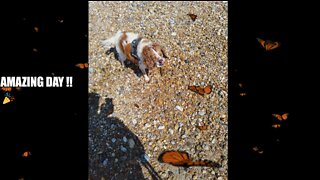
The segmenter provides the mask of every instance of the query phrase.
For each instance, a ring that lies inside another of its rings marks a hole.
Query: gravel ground
[[[118,179],[178,179],[227,179],[228,123],[228,104],[227,100],[228,82],[227,46],[228,8],[227,2],[164,2],[160,1],[152,2],[144,2],[129,1],[125,2],[89,2],[89,126],[89,180]],[[169,57],[160,74],[159,68],[151,71],[151,82],[146,83],[138,68],[128,63],[125,69],[113,54],[106,55],[106,50],[101,45],[101,41],[114,35],[119,30],[136,32],[164,46]],[[221,164],[222,168],[198,167],[182,168],[158,162],[160,153],[167,150],[179,150],[188,152],[192,159],[207,159]],[[201,96],[187,89],[188,85],[212,85],[212,93]],[[210,129],[201,131],[195,127],[199,125],[208,125]],[[197,19],[193,22],[187,13],[197,14]]]

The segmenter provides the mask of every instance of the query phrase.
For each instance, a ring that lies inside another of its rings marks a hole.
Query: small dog
[[[147,74],[146,69],[150,70],[156,67],[162,67],[164,64],[167,57],[166,53],[162,47],[157,43],[152,42],[136,33],[118,31],[114,36],[106,40],[102,41],[102,44],[106,47],[115,46],[116,50],[118,54],[118,58],[124,67],[124,60],[128,60],[139,66],[139,70],[140,69],[146,81],[149,82],[150,79]]]

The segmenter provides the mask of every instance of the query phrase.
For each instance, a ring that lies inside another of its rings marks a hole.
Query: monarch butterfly
[[[27,157],[31,155],[31,152],[29,151],[27,151],[23,153],[22,156],[23,157]]]
[[[262,47],[266,49],[266,51],[272,50],[279,47],[281,45],[277,42],[273,42],[269,40],[266,40],[266,41],[259,38],[257,38],[258,42],[262,45]]]
[[[166,163],[170,164],[174,166],[178,166],[187,167],[185,168],[192,166],[201,166],[216,167],[220,167],[220,165],[211,161],[207,160],[203,160],[193,161],[189,158],[189,154],[187,152],[179,151],[167,151],[160,154],[159,159],[158,157],[159,162]]]
[[[272,127],[275,128],[280,128],[280,124],[273,124]]]
[[[199,94],[199,95],[204,96],[204,94],[210,94],[212,90],[212,86],[210,85],[209,85],[204,88],[199,87],[201,86],[188,86],[188,89]]]
[[[279,121],[286,120],[288,117],[289,113],[285,113],[281,115],[277,114],[272,114],[272,116],[276,117]]]
[[[1,90],[3,91],[10,92],[12,89],[12,87],[2,87]]]
[[[189,13],[186,15],[191,16],[189,17],[193,20],[191,21],[195,21],[197,17],[197,15]]]
[[[208,125],[205,125],[201,126],[196,126],[196,128],[198,128],[200,130],[207,130],[209,126]]]
[[[80,69],[88,68],[88,63],[79,63],[74,66],[81,68]]]

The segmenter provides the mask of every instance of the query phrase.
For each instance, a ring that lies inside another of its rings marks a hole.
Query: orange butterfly
[[[272,116],[276,117],[279,121],[286,120],[288,117],[289,113],[285,113],[281,115],[277,114],[272,114]]]
[[[3,91],[10,92],[12,89],[12,87],[2,87],[1,90]]]
[[[23,153],[22,156],[23,157],[27,157],[31,155],[31,152],[29,151],[27,151]]]
[[[163,152],[159,157],[158,160],[163,163],[167,163],[176,166],[188,167],[193,166],[201,166],[216,167],[220,167],[220,165],[211,161],[207,160],[203,160],[193,161],[189,158],[189,154],[185,152],[181,151],[165,151],[167,152]]]
[[[266,41],[259,38],[257,38],[258,42],[263,46],[264,49],[265,47],[266,51],[272,50],[279,47],[280,45],[281,44],[277,42],[273,42],[269,40],[266,40]]]
[[[198,128],[200,130],[207,130],[209,126],[208,125],[205,125],[201,126],[196,126],[196,128]]]
[[[280,124],[273,124],[272,127],[275,128],[280,128]]]
[[[88,63],[79,63],[74,66],[78,67],[82,69],[87,68],[88,68]]]
[[[199,87],[201,86],[188,86],[188,89],[199,94],[199,95],[204,96],[204,94],[210,94],[212,90],[212,86],[210,85],[209,85],[204,88]]]
[[[189,15],[193,22],[194,21],[195,21],[197,17],[197,15],[189,13],[186,15]]]

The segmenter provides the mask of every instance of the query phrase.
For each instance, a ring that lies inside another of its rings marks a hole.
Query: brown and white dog
[[[118,31],[114,36],[106,40],[102,41],[102,44],[106,47],[115,46],[116,50],[118,54],[118,58],[124,67],[124,60],[128,60],[139,66],[140,71],[141,70],[144,77],[147,82],[150,80],[146,72],[146,69],[150,70],[156,67],[161,67],[165,64],[165,59],[167,56],[163,48],[157,43],[155,43],[143,37],[136,33]]]

